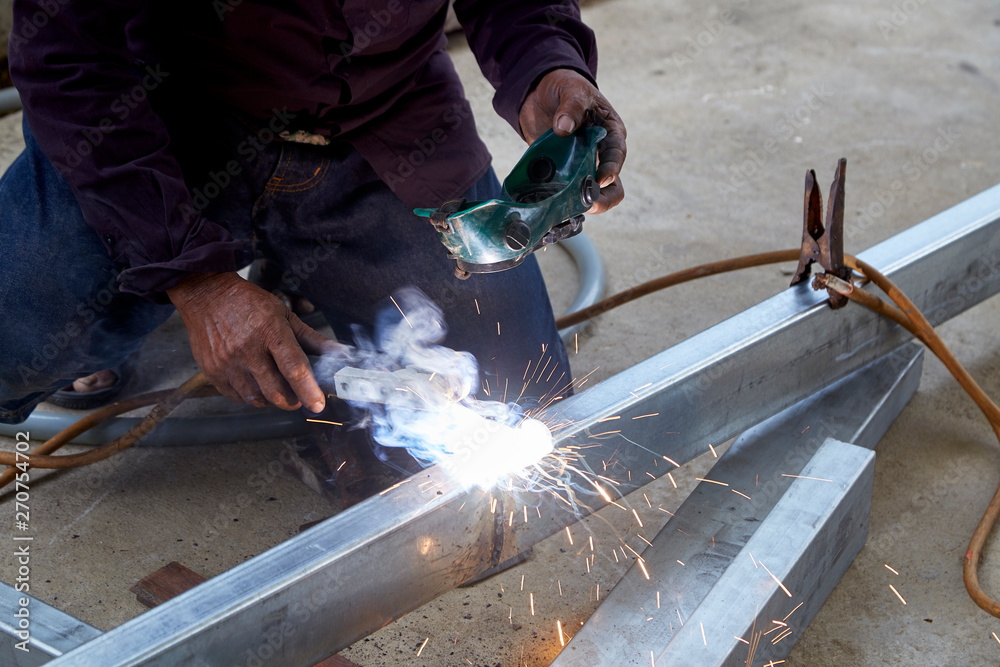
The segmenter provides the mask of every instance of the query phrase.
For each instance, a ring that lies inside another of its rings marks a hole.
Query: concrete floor
[[[687,0],[605,0],[588,4],[583,15],[597,33],[602,55],[599,83],[628,123],[631,148],[624,177],[628,198],[619,208],[587,225],[607,264],[611,289],[617,290],[663,273],[725,256],[798,246],[803,173],[813,167],[826,185],[839,157],[847,157],[847,250],[858,252],[1000,182],[1000,80],[1000,8],[983,0],[962,3],[748,0],[711,4]],[[935,359],[929,358],[920,390],[878,448],[869,543],[790,655],[786,665],[994,665],[1000,663],[1000,621],[979,610],[964,592],[960,570],[968,539],[1000,477],[1000,450],[984,420]],[[275,465],[282,442],[191,449],[135,450],[92,468],[56,475],[36,474],[31,513],[38,536],[32,593],[102,629],[111,628],[144,611],[127,590],[138,578],[175,559],[210,577],[287,538],[302,523],[331,513],[329,505]],[[451,592],[358,643],[343,654],[365,667],[385,665],[547,665],[558,652],[557,618],[570,636],[623,571],[600,561],[590,574],[561,533],[537,546],[532,560],[476,587]],[[616,310],[591,326],[572,360],[577,376],[596,368],[595,378],[606,378],[783,289],[789,277],[776,268],[762,268],[737,283],[713,279],[679,287]],[[992,396],[1000,396],[1000,351],[995,341],[1000,305],[995,298],[940,328],[948,343]],[[465,46],[451,48],[500,174],[506,173],[524,148],[492,111],[489,92]],[[175,320],[142,350],[135,390],[176,383],[194,371]],[[684,467],[677,491],[655,482],[637,506],[649,537],[681,501],[714,460],[708,455]],[[563,255],[549,251],[541,257],[557,309],[568,303],[575,275]],[[0,169],[17,154],[17,116],[0,120]],[[980,573],[986,589],[1000,595],[1000,563],[993,538]],[[877,217],[866,215],[894,180],[904,183],[904,192]],[[610,540],[608,527],[592,518],[573,532]],[[941,132],[951,137],[949,147],[918,163]],[[0,573],[13,571],[6,549],[0,556]],[[717,22],[723,9],[732,9],[732,21]],[[904,606],[887,587],[891,583],[904,595]]]

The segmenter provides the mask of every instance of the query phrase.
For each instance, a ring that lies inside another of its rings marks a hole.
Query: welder
[[[569,366],[535,258],[511,270],[459,279],[432,226],[411,213],[417,207],[435,208],[450,199],[487,200],[499,194],[499,185],[446,46],[447,0],[295,1],[276,3],[254,0],[71,3],[61,0],[16,0],[9,49],[11,75],[23,99],[25,150],[0,180],[0,310],[3,314],[0,372],[0,421],[18,423],[53,393],[79,406],[110,399],[124,381],[123,363],[176,308],[183,320],[195,359],[221,394],[251,405],[320,411],[325,403],[305,354],[334,350],[338,344],[303,323],[284,300],[236,273],[256,259],[281,267],[281,284],[318,307],[340,341],[353,341],[354,327],[369,328],[379,304],[400,286],[418,286],[445,311],[450,329],[444,344],[476,355],[486,386],[521,385],[525,368],[543,358],[558,370],[528,390],[539,396],[569,382]],[[596,85],[597,55],[594,37],[571,0],[455,0],[454,9],[481,69],[495,89],[494,109],[529,143],[549,129],[569,136],[589,117],[608,130],[598,152],[600,195],[590,212],[601,213],[621,202],[624,193],[619,174],[626,152],[624,124]]]

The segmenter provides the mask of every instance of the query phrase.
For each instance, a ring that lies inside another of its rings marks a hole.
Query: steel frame
[[[919,386],[924,349],[912,342],[747,431],[724,453],[709,473],[713,482],[700,483],[642,553],[644,568],[631,567],[554,661],[552,667],[586,664],[595,667],[650,666],[651,651],[657,665],[700,665],[745,664],[748,650],[734,635],[754,643],[753,628],[777,629],[771,619],[781,619],[802,602],[780,643],[770,642],[781,630],[756,647],[754,664],[783,659],[834,587],[866,540],[871,488],[843,483],[868,466],[868,457],[852,454],[854,449],[873,450]],[[790,597],[748,574],[747,567],[758,574],[757,559],[765,563],[791,593]],[[713,640],[710,648],[689,630],[700,625]],[[819,451],[833,442],[838,454],[831,459]],[[801,485],[809,493],[792,489],[800,481],[813,483]],[[747,496],[745,500],[733,495],[734,490]]]
[[[352,508],[152,610],[92,640],[50,663],[71,666],[158,665],[278,664],[311,665],[471,577],[526,548],[579,518],[554,502],[542,499],[542,520],[509,527],[491,512],[491,494],[459,488],[433,467],[397,487]],[[636,488],[623,471],[630,469],[634,480],[663,472],[662,454],[682,463],[702,452],[708,442],[722,442],[891,351],[910,337],[900,328],[857,306],[835,312],[823,305],[827,296],[802,285],[785,291],[559,404],[552,417],[569,424],[556,435],[560,442],[590,438],[603,431],[600,419],[619,415],[620,435],[645,447],[617,447],[623,440],[585,451],[594,469],[615,456],[622,494]],[[860,256],[896,281],[935,323],[943,322],[1000,290],[1000,186],[990,189],[866,251]],[[664,424],[682,435],[663,437]],[[519,502],[496,492],[499,503]],[[658,412],[657,418],[632,418]],[[594,497],[590,510],[602,503]]]

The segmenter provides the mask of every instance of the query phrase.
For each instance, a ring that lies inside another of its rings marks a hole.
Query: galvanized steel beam
[[[0,583],[0,634],[5,636],[0,645],[0,665],[7,667],[35,667],[48,663],[53,659],[101,635],[101,631],[39,600],[4,583]]]
[[[655,646],[655,667],[702,667],[779,664],[783,660],[864,545],[867,537],[874,471],[874,452],[829,438],[802,471],[803,476],[815,479],[796,479],[753,536],[720,577],[703,603],[686,619],[665,648]]]
[[[552,667],[586,664],[592,667],[649,666],[651,649],[657,657],[681,629],[677,618],[700,617],[710,635],[732,623],[753,625],[754,621],[770,622],[751,606],[748,614],[738,619],[735,609],[717,603],[717,589],[752,541],[761,541],[755,534],[774,519],[773,509],[786,501],[797,476],[831,477],[804,471],[825,440],[834,439],[873,449],[919,386],[924,349],[910,343],[742,434],[707,475],[713,482],[701,482],[642,553],[646,572],[634,566],[626,573],[556,659]],[[663,655],[668,664],[686,664],[713,665],[721,662],[709,662],[688,653],[672,654],[673,648]],[[798,587],[799,598],[809,595],[817,608],[827,596]],[[812,529],[799,537],[813,549],[823,549]],[[792,553],[771,560],[760,555],[769,568],[784,566]],[[660,591],[659,606],[670,613],[654,615],[650,601]],[[797,614],[797,626],[805,627],[813,614]],[[798,634],[781,645],[787,653]],[[756,600],[761,610],[766,609],[766,596]],[[856,542],[856,536],[841,536],[845,542]],[[825,492],[826,487],[813,484],[812,489]],[[748,597],[757,589],[748,587]],[[821,564],[829,572],[831,563]],[[839,577],[829,582],[829,590]]]
[[[363,503],[89,642],[52,664],[73,666],[257,664],[312,664],[575,520],[569,513],[551,503],[542,507],[543,519],[509,530],[490,513],[490,494],[462,490],[437,469],[428,469],[398,488]],[[648,451],[621,441],[584,451],[595,470],[613,456],[621,465],[623,490],[634,488],[624,471],[630,468],[636,481],[647,471],[664,473],[661,454],[683,463],[703,451],[708,443],[724,441],[894,349],[909,338],[905,331],[857,306],[831,312],[823,303],[825,297],[803,285],[786,291],[558,405],[558,417],[570,424],[557,435],[564,442],[607,430],[599,420],[619,415],[621,437],[642,444]],[[861,254],[864,259],[897,281],[936,324],[993,295],[1000,287],[1000,187],[994,187]],[[655,412],[658,418],[632,419]]]

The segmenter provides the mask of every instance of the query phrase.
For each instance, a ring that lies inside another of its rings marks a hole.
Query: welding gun
[[[425,370],[414,366],[393,370],[362,368],[359,364],[361,357],[353,347],[344,352],[314,359],[314,373],[322,389],[346,402],[370,404],[389,404],[395,407],[422,410],[437,410],[447,404],[461,401],[471,395],[473,387],[468,379]]]

